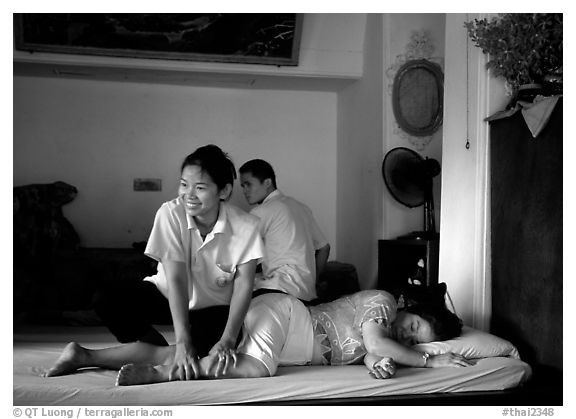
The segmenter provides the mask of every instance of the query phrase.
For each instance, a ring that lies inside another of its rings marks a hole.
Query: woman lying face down
[[[462,321],[444,307],[414,306],[398,312],[393,296],[382,290],[366,290],[323,304],[307,308],[297,298],[281,293],[263,294],[253,299],[243,325],[243,337],[235,352],[208,355],[198,360],[200,373],[198,378],[211,379],[259,377],[274,376],[279,366],[304,365],[347,365],[364,363],[374,378],[390,378],[396,373],[396,364],[412,367],[464,367],[472,364],[462,356],[455,354],[429,355],[411,348],[413,344],[450,339],[460,334]],[[93,351],[73,342],[67,345],[59,359],[44,375],[48,377],[73,373],[80,368],[95,367],[119,370],[116,385],[146,384],[191,379],[183,372],[175,374],[171,368],[175,353],[175,346],[155,346],[141,341]]]

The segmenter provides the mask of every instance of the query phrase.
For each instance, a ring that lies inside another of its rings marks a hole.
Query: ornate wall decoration
[[[432,64],[436,64],[440,70],[443,66],[443,59],[439,57],[432,57],[435,49],[430,39],[428,31],[423,30],[413,31],[409,41],[405,48],[405,53],[397,55],[395,61],[386,71],[386,75],[388,79],[387,90],[391,97],[394,95],[394,83],[400,70],[406,68],[408,63],[419,60],[427,60]],[[433,138],[434,132],[423,135],[413,135],[400,127],[396,117],[393,133],[398,136],[409,141],[417,150],[421,151],[430,143]],[[397,108],[397,102],[394,107]],[[397,87],[396,92],[398,92],[398,85]]]

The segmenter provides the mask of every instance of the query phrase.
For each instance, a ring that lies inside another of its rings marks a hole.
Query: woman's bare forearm
[[[192,344],[190,332],[188,309],[189,300],[187,279],[184,264],[176,262],[167,262],[164,266],[168,287],[168,298],[174,329],[176,341],[177,344]]]
[[[386,357],[392,358],[396,363],[408,366],[417,367],[422,367],[426,366],[426,360],[423,353],[407,347],[384,335],[380,326],[373,322],[365,322],[362,327],[363,339],[367,351],[375,356]]]
[[[250,261],[238,267],[238,273],[234,283],[234,289],[230,304],[230,309],[228,319],[222,337],[222,339],[231,341],[235,343],[240,331],[251,301],[253,288],[256,265],[256,261]]]

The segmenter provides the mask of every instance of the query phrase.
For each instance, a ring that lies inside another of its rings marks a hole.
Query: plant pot
[[[534,83],[532,84],[524,84],[519,86],[513,98],[507,106],[506,109],[510,109],[515,107],[518,101],[527,102],[533,102],[534,98],[539,94],[543,94],[544,90],[542,85]]]
[[[549,95],[557,95],[562,94],[563,90],[563,77],[562,72],[555,72],[557,73],[547,74],[543,78],[544,91]]]
[[[522,101],[533,102],[534,98],[539,94],[543,94],[543,87],[541,84],[537,84],[526,84],[519,86],[516,97],[516,101]]]

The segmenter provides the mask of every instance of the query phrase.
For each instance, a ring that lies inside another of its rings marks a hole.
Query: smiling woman
[[[442,123],[443,113],[443,74],[440,66],[425,59],[408,61],[398,71],[394,79],[393,92],[393,111],[397,122],[401,129],[411,135],[418,136],[428,136],[434,133]]]
[[[140,341],[150,345],[167,346],[166,338],[152,325],[169,323],[173,325],[177,344],[169,368],[169,376],[189,379],[199,375],[199,357],[209,353],[227,359],[234,356],[234,348],[251,299],[257,260],[263,256],[263,244],[259,234],[258,218],[228,203],[236,175],[234,164],[228,155],[215,145],[208,145],[199,148],[185,158],[181,166],[178,197],[164,203],[157,212],[144,254],[158,262],[158,272],[133,285],[114,283],[98,291],[94,305],[97,314],[120,342]]]

